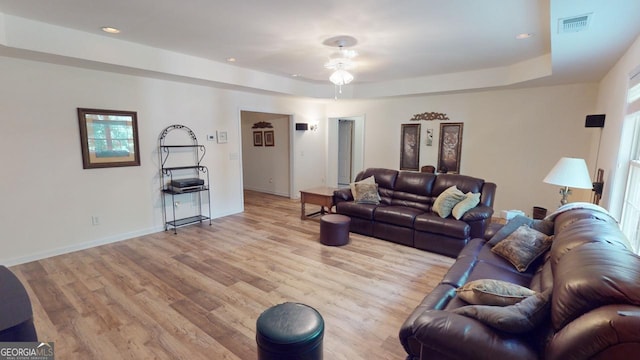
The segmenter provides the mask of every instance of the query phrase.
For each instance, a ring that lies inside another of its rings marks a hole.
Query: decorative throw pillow
[[[479,204],[480,200],[480,193],[474,193],[468,192],[465,196],[465,198],[454,206],[452,210],[452,213],[455,219],[459,220],[465,213]]]
[[[522,225],[503,240],[496,244],[491,250],[494,253],[501,256],[511,263],[520,272],[524,272],[534,260],[545,252],[551,245],[553,237],[542,233],[526,225]]]
[[[515,304],[528,297],[536,294],[536,292],[525,287],[515,284],[499,280],[489,279],[482,279],[469,282],[456,290],[457,294],[460,298],[468,303],[476,305],[486,305],[505,306]]]
[[[369,177],[364,179],[357,182],[350,183],[350,187],[353,198],[356,199],[357,195],[356,183],[357,184],[376,184],[374,176],[373,175]],[[381,200],[379,196],[378,194],[378,200]]]
[[[355,184],[356,191],[355,203],[371,204],[375,204],[376,205],[380,203],[379,198],[378,189],[378,185],[374,183],[375,184]]]
[[[502,307],[498,306],[476,305],[465,306],[452,310],[452,312],[465,316],[473,318],[489,326],[502,331],[512,333],[524,333],[532,330],[544,321],[550,315],[550,307],[549,300],[551,292],[551,288],[547,291],[530,296],[515,304]]]
[[[554,222],[550,221],[533,219],[522,215],[518,215],[509,220],[504,226],[500,228],[488,242],[489,246],[494,246],[523,225],[527,225],[530,227],[547,235],[552,235],[554,230]]]
[[[460,192],[455,185],[450,187],[444,191],[437,197],[432,206],[432,210],[436,213],[442,218],[448,217],[451,213],[454,206],[460,202],[465,199],[465,195],[461,190]]]

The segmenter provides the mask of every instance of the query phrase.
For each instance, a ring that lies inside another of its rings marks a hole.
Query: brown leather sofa
[[[359,181],[374,176],[381,199],[380,205],[355,203],[349,187],[334,192],[334,201],[337,213],[351,217],[350,231],[361,234],[375,237],[452,257],[456,257],[469,240],[483,235],[493,213],[493,204],[496,188],[495,184],[469,176],[453,174],[436,174],[376,168],[369,168],[358,174],[355,181]],[[463,192],[481,193],[480,202],[477,206],[467,212],[458,220],[450,216],[444,219],[431,211],[432,204],[441,192],[454,185]]]
[[[491,252],[487,241],[496,229],[492,223],[485,239],[477,238],[469,242],[441,282],[424,299],[407,319],[400,331],[400,340],[410,359],[537,359],[557,360],[584,359],[630,359],[640,354],[640,258],[632,252],[616,221],[604,212],[581,208],[555,213],[553,242],[550,249],[524,273],[520,273],[507,261]],[[531,330],[521,334],[507,333],[476,319],[451,312],[467,304],[457,296],[456,289],[466,283],[479,279],[498,279],[525,286],[537,292],[551,291],[548,307],[542,318],[542,322]]]

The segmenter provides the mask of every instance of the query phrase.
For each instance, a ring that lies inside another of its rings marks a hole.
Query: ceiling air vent
[[[561,34],[564,33],[570,33],[584,31],[588,29],[592,15],[592,13],[587,14],[565,18],[559,20],[558,32]]]

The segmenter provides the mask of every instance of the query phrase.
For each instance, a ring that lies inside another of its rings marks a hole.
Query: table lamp
[[[576,158],[562,157],[551,170],[548,175],[544,178],[543,182],[550,184],[562,186],[559,193],[562,195],[561,206],[566,204],[568,202],[567,197],[571,192],[570,187],[573,188],[592,189],[593,185],[590,178],[586,163],[584,159]]]

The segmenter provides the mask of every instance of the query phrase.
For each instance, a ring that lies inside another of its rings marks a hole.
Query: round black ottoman
[[[321,218],[320,229],[320,242],[325,245],[336,246],[346,245],[349,241],[349,234],[350,218],[347,216],[335,214],[331,214],[329,215],[325,215]]]
[[[324,331],[324,322],[322,316],[313,308],[303,304],[288,302],[271,307],[264,311],[257,320],[256,340],[258,348],[258,360],[322,360],[323,356],[322,344]]]

